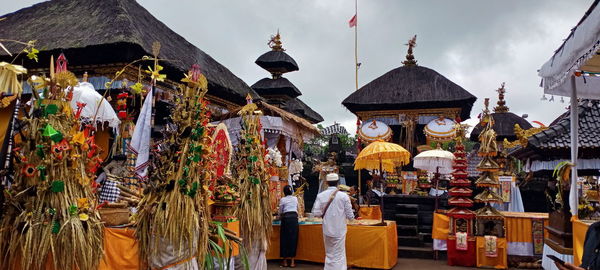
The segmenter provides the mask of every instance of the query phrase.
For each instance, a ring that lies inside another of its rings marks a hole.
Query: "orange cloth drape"
[[[141,264],[139,255],[138,244],[135,238],[135,229],[129,228],[104,228],[104,252],[105,254],[98,268],[100,270],[109,270],[113,269],[128,270],[137,270],[142,269],[139,264]]]
[[[507,243],[506,238],[497,238],[497,257],[487,257],[485,254],[485,237],[476,237],[477,259],[477,267],[492,267],[498,269],[504,269],[508,268],[507,257]]]
[[[389,220],[387,226],[367,226],[349,225],[346,237],[346,251],[348,266],[363,268],[392,269],[397,262],[397,249],[398,245],[397,238],[396,223]],[[323,263],[325,259],[325,255],[324,242],[322,232],[322,227],[319,223],[309,225],[300,225],[296,259],[301,260]],[[279,244],[280,226],[275,225],[267,253],[267,259],[279,259]]]
[[[448,235],[449,231],[449,217],[443,214],[438,213],[434,213],[433,220],[432,238],[434,239],[443,240],[447,240]]]
[[[548,225],[548,213],[518,212],[502,212],[505,216],[506,238],[508,242],[522,242],[533,243],[532,230],[532,219],[544,219],[544,226]],[[544,235],[547,236],[547,231],[548,230],[544,229]]]
[[[363,218],[364,219],[369,219],[380,220],[381,218],[381,213],[380,206],[378,205],[370,205],[372,206],[364,205],[360,205],[359,213],[359,217]]]
[[[582,260],[584,244],[586,234],[590,224],[580,221],[576,217],[572,218],[573,240],[573,253],[574,265],[580,265]]]
[[[95,134],[95,142],[102,151],[103,152],[99,155],[101,159],[106,160],[111,149],[110,148],[110,128],[104,128],[102,129],[98,129]]]
[[[10,105],[4,108],[0,109],[0,146],[4,141],[7,130],[8,127],[12,119],[11,118],[14,112],[15,106],[15,101],[13,101]]]

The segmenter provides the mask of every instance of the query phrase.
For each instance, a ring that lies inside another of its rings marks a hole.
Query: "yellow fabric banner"
[[[432,238],[434,239],[443,240],[447,240],[448,235],[449,231],[449,217],[443,214],[435,213],[434,212],[433,221]]]

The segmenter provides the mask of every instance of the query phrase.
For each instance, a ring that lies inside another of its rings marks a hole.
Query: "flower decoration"
[[[146,73],[151,75],[152,80],[160,81],[162,82],[166,79],[166,75],[164,74],[160,74],[160,70],[161,72],[163,69],[163,67],[157,64],[155,69],[153,69],[150,67],[149,66],[147,70],[145,70]]]

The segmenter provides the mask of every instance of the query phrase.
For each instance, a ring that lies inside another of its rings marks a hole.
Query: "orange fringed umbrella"
[[[395,167],[404,165],[409,163],[411,154],[401,146],[397,144],[381,141],[375,141],[363,149],[356,158],[354,168],[355,170],[366,169],[379,169],[381,174],[383,170],[390,172],[394,171]],[[383,196],[380,201],[380,208],[383,212]],[[382,214],[381,224],[385,225],[384,219]]]
[[[382,169],[391,173],[397,165],[401,166],[409,163],[411,154],[400,145],[393,143],[381,141],[375,141],[364,148],[359,154],[356,159],[354,168],[355,170],[366,169]]]

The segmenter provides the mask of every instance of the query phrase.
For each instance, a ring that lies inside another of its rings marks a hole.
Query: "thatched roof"
[[[259,110],[263,112],[263,115],[280,117],[287,121],[291,121],[308,131],[309,131],[315,134],[320,134],[320,131],[308,121],[302,118],[275,106],[269,104],[263,101],[255,101],[256,104]],[[244,107],[239,107],[239,108],[221,116],[213,120],[220,121],[232,118],[239,117],[238,112]]]
[[[283,105],[283,109],[307,120],[313,124],[316,124],[324,121],[323,117],[309,106],[302,101],[298,98],[294,98],[289,100]]]
[[[528,121],[521,117],[511,112],[504,112],[500,113],[493,113],[491,114],[494,120],[494,124],[492,128],[497,134],[496,141],[503,141],[506,137],[509,141],[513,141],[517,139],[514,129],[515,124],[519,124],[521,128],[526,129],[532,128],[532,125]],[[473,129],[470,136],[470,140],[474,141],[478,141],[479,135],[483,131],[483,127],[479,122]]]
[[[264,78],[260,80],[251,86],[252,89],[256,91],[260,95],[266,97],[274,95],[284,95],[293,98],[300,96],[302,94],[287,78],[280,77],[276,79],[268,78]]]
[[[0,37],[22,41],[37,40],[36,47],[40,49],[40,63],[33,67],[48,67],[49,55],[64,52],[71,66],[118,63],[128,63],[145,55],[151,55],[153,42],[158,41],[162,45],[160,57],[166,59],[172,59],[177,61],[162,64],[170,80],[178,81],[192,64],[199,64],[209,83],[209,94],[243,105],[247,93],[255,94],[251,88],[222,65],[157,19],[134,0],[53,0],[34,5],[3,16],[6,19],[0,22]],[[6,43],[10,51],[21,51],[22,46]]]
[[[298,66],[295,60],[283,51],[269,51],[258,57],[255,63],[264,69],[272,73],[283,73],[295,71],[299,70]]]
[[[384,110],[420,109],[431,108],[449,108],[458,107],[462,108],[460,117],[464,120],[470,118],[470,112],[476,97],[471,94],[460,86],[454,83],[432,69],[420,66],[403,66],[392,70],[383,75],[360,88],[345,99],[342,103],[344,106],[354,113],[361,111]]]
[[[568,110],[566,113],[562,114],[548,126],[548,129],[544,130],[529,137],[527,146],[523,147],[521,146],[511,149],[510,154],[518,158],[523,159],[529,158],[547,160],[552,158],[567,159],[570,157],[570,145],[571,141],[570,130],[570,114]],[[578,138],[579,158],[597,158],[600,147],[600,101],[592,100],[584,100],[579,102],[577,110],[579,115],[579,134]]]

